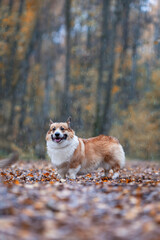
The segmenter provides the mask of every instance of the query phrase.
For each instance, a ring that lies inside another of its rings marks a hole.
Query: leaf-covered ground
[[[125,168],[121,171],[120,178],[116,180],[108,178],[103,178],[103,170],[99,170],[93,173],[78,177],[76,180],[70,180],[62,181],[58,179],[55,171],[51,165],[47,162],[17,163],[11,168],[0,170],[0,239],[25,239],[29,240],[48,239],[83,240],[81,239],[100,240],[118,240],[122,239],[137,240],[160,240],[160,164],[151,162],[134,162],[128,162]]]

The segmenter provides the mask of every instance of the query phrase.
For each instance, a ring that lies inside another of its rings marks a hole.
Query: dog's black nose
[[[57,137],[59,137],[60,133],[56,132],[55,135]]]

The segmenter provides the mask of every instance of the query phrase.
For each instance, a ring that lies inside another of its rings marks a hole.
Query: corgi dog
[[[70,116],[66,122],[54,122],[50,120],[50,128],[46,135],[47,151],[52,163],[57,170],[61,178],[65,178],[68,177],[75,180],[77,175],[86,174],[101,167],[104,168],[105,176],[107,176],[111,168],[114,172],[112,179],[119,177],[119,169],[125,166],[125,154],[123,149],[119,142],[116,138],[109,136],[102,135],[94,137],[87,139],[83,139],[76,136],[74,130],[70,127],[71,120]]]

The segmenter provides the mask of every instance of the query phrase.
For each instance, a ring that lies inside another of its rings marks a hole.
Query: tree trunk
[[[91,36],[92,38],[91,33],[91,27],[89,24],[87,27],[87,35],[86,48],[88,50],[90,50],[92,46],[91,41]],[[87,21],[89,22],[91,19],[90,13],[89,15],[88,13],[88,17]]]
[[[96,135],[100,133],[101,123],[101,111],[102,97],[103,81],[103,77],[105,66],[106,59],[107,55],[106,51],[108,40],[108,20],[109,16],[110,0],[106,1],[107,0],[103,0],[102,11],[102,22],[101,33],[102,33],[100,41],[100,50],[99,63],[98,74],[98,78],[96,94],[96,114],[94,123],[93,127],[93,135]]]
[[[39,26],[38,28],[39,21],[39,17],[37,16],[35,25],[32,31],[32,35],[29,42],[26,54],[22,62],[20,67],[21,71],[20,71],[18,83],[21,79],[21,109],[19,123],[19,128],[22,129],[24,125],[24,121],[26,116],[26,99],[25,101],[27,86],[27,80],[29,72],[30,64],[29,60],[34,48],[36,40],[37,41],[38,41],[37,36],[39,36],[38,32]]]
[[[48,125],[47,119],[49,122],[50,106],[50,81],[52,69],[52,63],[50,59],[47,62],[47,67],[45,83],[44,96],[43,111],[44,125],[45,125],[46,121]]]
[[[160,35],[160,30],[159,25],[160,27],[160,1],[158,1],[157,14],[157,15],[154,25],[154,37],[155,41],[159,39]],[[155,55],[156,57],[156,63],[160,58],[160,44],[154,44]]]
[[[66,118],[72,113],[70,112],[71,106],[71,98],[69,89],[70,85],[70,64],[71,46],[71,0],[66,0],[65,3],[65,19],[66,37],[66,55],[65,72],[64,90],[64,92],[62,102],[62,111],[61,115],[65,117]]]
[[[10,48],[10,57],[8,63],[7,61],[8,67],[6,73],[5,73],[7,81],[7,89],[8,89],[6,97],[8,97],[8,95],[11,95],[15,88],[13,88],[13,81],[14,71],[16,63],[16,55],[18,40],[17,41],[17,36],[20,30],[21,23],[20,18],[22,15],[24,8],[25,4],[25,0],[20,0],[19,7],[17,15],[18,21],[17,19],[17,24],[16,24],[14,33],[13,34],[11,39],[8,39],[8,43],[11,45]],[[11,3],[11,7],[9,4],[9,12],[11,15],[11,11],[13,6],[12,4],[14,3]]]
[[[133,26],[133,35],[132,52],[132,66],[131,73],[130,90],[130,99],[131,101],[135,99],[136,97],[136,90],[137,74],[137,63],[138,53],[137,51],[138,47],[138,43],[140,36],[140,32],[141,28],[140,23],[141,12],[140,7],[141,7],[140,3],[137,7],[138,12],[137,21]]]
[[[12,91],[11,98],[11,110],[9,120],[9,126],[11,126],[11,131],[15,116],[15,110],[16,98],[17,90],[15,86],[13,86],[13,78],[14,74],[13,74],[16,62],[16,55],[17,47],[18,41],[17,43],[16,37],[18,33],[20,30],[20,20],[18,20],[15,30],[14,37],[13,35],[13,40],[14,40],[11,46],[11,56],[9,61],[9,65],[8,74],[6,72],[7,83],[10,87],[9,90],[10,94]],[[20,18],[23,12],[25,0],[21,0],[19,6],[18,14],[18,18]],[[10,8],[13,8],[12,3],[10,3]],[[10,2],[12,2],[11,0]]]
[[[124,1],[122,0],[122,8],[123,6],[122,11],[122,34],[123,32],[122,39],[122,51],[120,55],[120,62],[119,71],[120,73],[123,69],[123,66],[126,54],[126,52],[128,48],[128,44],[129,28],[129,22],[130,6],[130,1]]]
[[[146,76],[146,80],[145,91],[149,91],[151,86],[150,87],[151,83],[151,74],[150,63],[149,62],[145,62],[145,66]]]
[[[9,0],[9,14],[11,14],[14,2],[13,0]]]
[[[120,18],[119,13],[119,8],[120,2],[121,1],[117,0],[116,5],[115,12],[113,15],[112,26],[110,44],[110,51],[108,59],[109,62],[108,67],[108,72],[109,70],[108,76],[108,80],[106,84],[106,91],[104,99],[104,104],[102,110],[103,110],[101,119],[100,132],[100,133],[104,133],[104,132],[108,134],[111,127],[111,123],[112,123],[110,116],[111,101],[112,93],[113,80],[115,61],[115,48],[116,38],[117,28],[118,22]]]
[[[119,70],[118,68],[119,75],[119,79],[118,77],[117,82],[119,84],[121,91],[118,93],[117,98],[118,102],[119,100],[119,104],[120,108],[126,109],[128,106],[128,80],[127,82],[128,75],[127,77],[128,72],[126,67],[124,67],[124,63],[126,58],[128,46],[129,44],[129,30],[130,24],[129,26],[130,9],[130,5],[132,1],[125,1],[121,0],[122,4],[122,50],[120,56]]]

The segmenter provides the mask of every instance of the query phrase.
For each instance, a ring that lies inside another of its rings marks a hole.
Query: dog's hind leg
[[[104,171],[104,176],[107,177],[108,177],[110,169],[111,169],[111,167],[108,163],[104,163],[103,165]]]
[[[76,176],[79,171],[81,167],[81,165],[79,165],[75,168],[69,168],[68,175],[68,177],[72,179],[76,179]]]
[[[114,173],[112,177],[112,179],[115,179],[119,178],[119,174],[120,166],[117,162],[116,164],[113,168]]]

